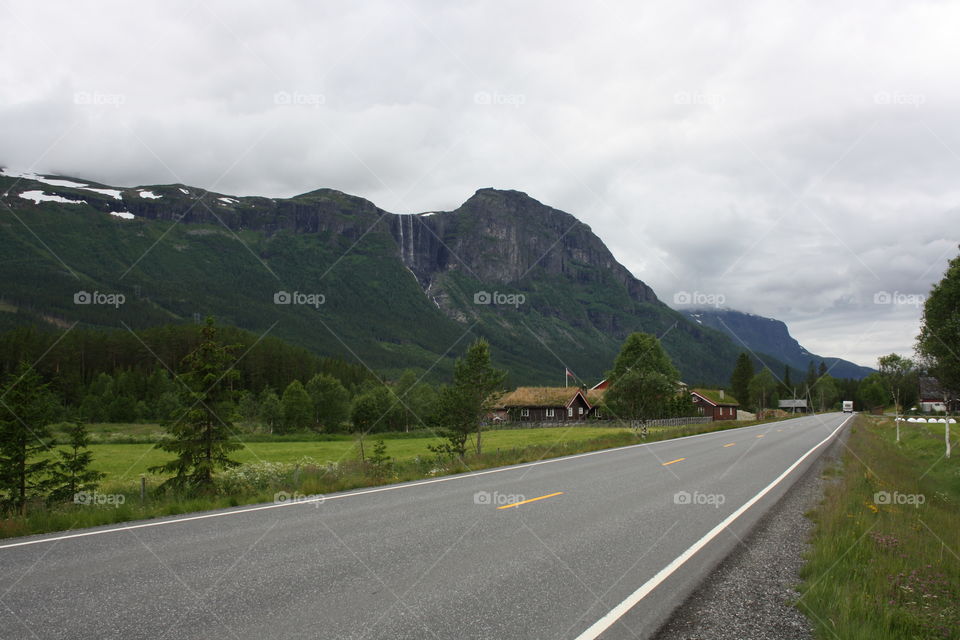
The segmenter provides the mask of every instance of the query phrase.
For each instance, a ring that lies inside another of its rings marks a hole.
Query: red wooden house
[[[516,421],[548,422],[561,421],[582,421],[587,419],[593,409],[583,390],[576,387],[521,387],[501,397],[497,404],[497,413],[508,419]]]
[[[709,416],[714,420],[736,420],[739,404],[734,397],[721,390],[693,389],[691,392],[691,398],[694,405],[702,415]]]

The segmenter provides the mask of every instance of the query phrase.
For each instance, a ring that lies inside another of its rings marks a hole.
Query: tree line
[[[171,390],[174,376],[186,356],[195,350],[202,340],[203,325],[178,324],[150,328],[137,331],[69,328],[65,331],[55,331],[34,326],[19,327],[0,334],[0,378],[15,372],[23,362],[32,363],[64,406],[77,408],[92,394],[101,398],[110,391],[109,402],[97,408],[95,399],[88,400],[88,408],[109,419],[110,411],[124,417],[113,419],[120,422],[138,419],[156,419],[158,398],[147,399],[155,389]],[[325,374],[335,378],[351,391],[377,378],[367,368],[336,358],[325,358],[271,336],[264,337],[239,328],[225,326],[218,328],[220,340],[237,347],[235,367],[240,376],[232,383],[235,389],[260,393],[267,388],[283,391],[294,380],[307,381],[317,374]],[[110,407],[117,395],[124,399]]]
[[[826,363],[821,361],[818,367],[810,361],[805,377],[797,382],[791,379],[792,368],[786,366],[782,377],[778,377],[766,366],[756,373],[753,361],[747,353],[743,352],[738,357],[727,390],[739,401],[741,407],[761,411],[779,407],[779,400],[791,399],[806,400],[808,408],[821,412],[838,409],[842,400],[852,400],[858,409],[869,410],[894,404],[900,407],[914,405],[918,400],[919,378],[924,370],[913,361],[894,353],[878,359],[878,370],[860,380],[836,378],[830,375]]]

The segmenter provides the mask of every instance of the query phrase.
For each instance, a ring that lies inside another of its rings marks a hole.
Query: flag
[[[565,387],[568,386],[568,379],[571,378],[577,379],[574,375],[569,369],[565,367]]]

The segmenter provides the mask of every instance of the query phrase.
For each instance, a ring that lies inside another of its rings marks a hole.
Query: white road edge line
[[[727,517],[620,603],[578,636],[575,640],[595,640],[637,604],[726,528],[770,491],[816,450],[835,436],[853,416],[846,419],[826,438],[806,452],[779,476],[743,505]]]
[[[49,542],[53,542],[146,528],[156,527],[186,522],[241,514],[265,510],[309,504],[432,484],[470,478],[570,460],[596,455],[625,451],[630,449],[671,443],[687,439],[709,436],[720,437],[733,431],[768,427],[771,423],[762,424],[717,431],[652,442],[595,451],[476,472],[388,486],[302,500],[284,502],[172,519],[149,522],[51,537],[47,537],[0,545],[0,550]]]

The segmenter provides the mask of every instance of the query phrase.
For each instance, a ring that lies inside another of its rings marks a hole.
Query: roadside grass
[[[810,515],[815,524],[812,547],[801,575],[803,581],[797,606],[812,620],[818,638],[878,640],[942,638],[960,638],[960,459],[944,459],[944,424],[901,424],[901,442],[896,444],[893,420],[886,418],[860,416],[854,422],[842,460],[842,470],[830,473],[823,501]],[[958,441],[957,425],[952,425],[951,442]]]
[[[630,428],[585,426],[492,430],[483,433],[483,454],[468,453],[462,461],[439,457],[426,447],[442,442],[439,438],[412,433],[372,434],[364,439],[368,457],[376,440],[384,439],[390,461],[379,466],[360,460],[356,439],[345,435],[322,436],[300,441],[248,442],[231,456],[241,464],[240,468],[219,474],[217,490],[203,495],[177,495],[157,489],[164,478],[147,472],[148,467],[167,461],[171,456],[154,444],[93,444],[93,468],[107,474],[89,504],[32,504],[26,516],[9,516],[0,520],[0,538],[103,525],[250,504],[272,502],[398,482],[404,482],[644,443],[777,421],[783,418],[759,422],[714,422],[682,426],[650,428],[645,438]],[[144,473],[145,499],[140,500],[140,475]]]

